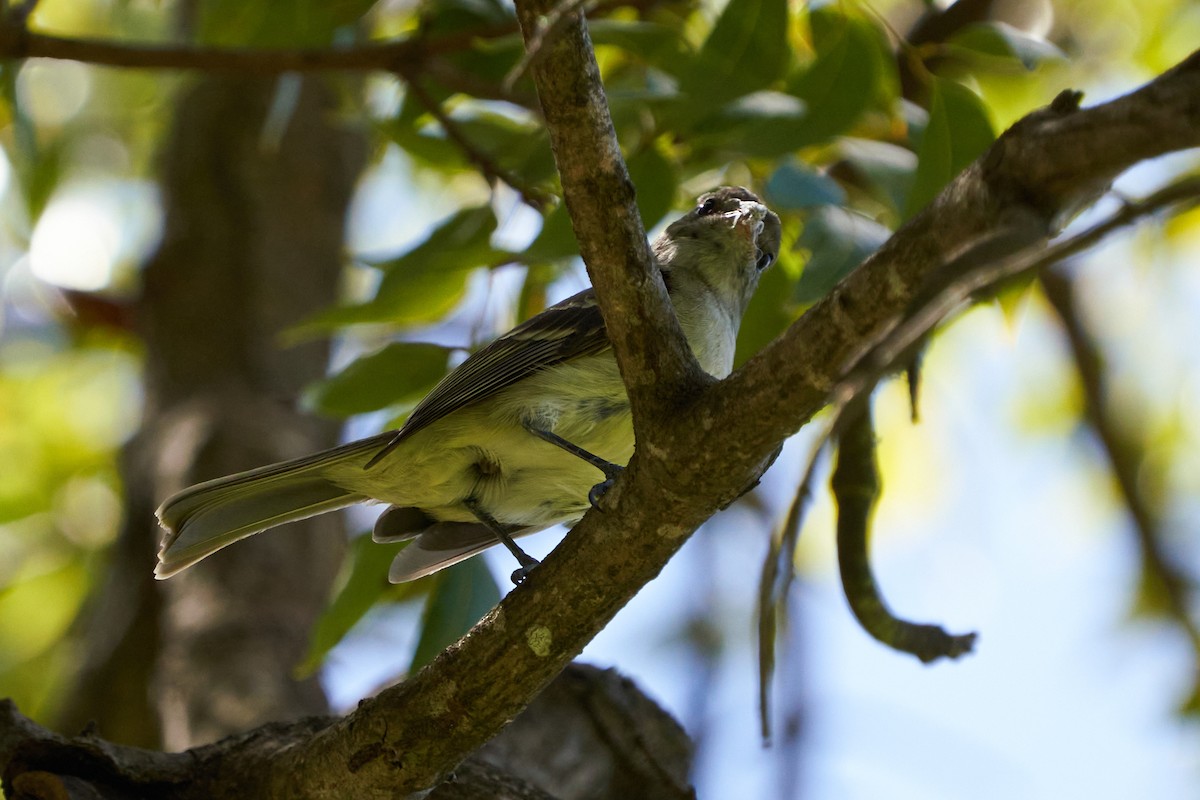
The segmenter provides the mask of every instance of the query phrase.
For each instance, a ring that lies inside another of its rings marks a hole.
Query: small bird
[[[519,583],[536,563],[512,539],[558,524],[578,521],[628,462],[635,448],[630,405],[592,288],[550,306],[473,354],[435,386],[399,429],[299,458],[204,482],[171,495],[156,512],[164,535],[154,575],[163,580],[237,541],[275,526],[370,500],[388,504],[372,531],[375,542],[411,541],[394,559],[388,579],[401,582],[425,576],[502,542],[522,565],[512,576]],[[738,327],[761,274],[779,255],[781,222],[752,192],[740,187],[722,187],[701,196],[694,208],[658,237],[651,247],[686,339],[703,370],[720,379],[731,373]]]

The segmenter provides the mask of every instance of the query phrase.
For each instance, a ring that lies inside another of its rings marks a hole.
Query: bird
[[[498,544],[506,545],[520,565],[512,580],[520,583],[537,564],[513,540],[560,523],[574,524],[597,502],[634,453],[634,436],[629,402],[593,288],[587,289],[545,309],[473,353],[434,387],[399,428],[302,457],[203,482],[173,494],[156,511],[164,532],[154,576],[165,580],[227,546],[269,528],[363,502],[387,503],[371,534],[375,542],[408,542],[392,562],[388,579],[396,584],[428,575]],[[738,328],[763,271],[778,258],[781,238],[781,221],[751,190],[725,185],[700,196],[690,211],[669,225],[650,247],[686,339],[701,368],[720,379],[731,373]]]

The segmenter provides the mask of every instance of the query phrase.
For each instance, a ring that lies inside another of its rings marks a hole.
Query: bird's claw
[[[525,563],[520,567],[511,573],[510,579],[514,585],[519,585],[525,581],[532,571],[540,562],[535,559],[530,559],[530,563]]]
[[[603,481],[594,485],[589,491],[588,496],[588,500],[591,507],[602,510],[599,505],[600,501],[615,483],[616,478],[613,476],[607,478]]]

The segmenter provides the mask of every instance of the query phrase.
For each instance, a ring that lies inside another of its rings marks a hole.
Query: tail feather
[[[155,574],[158,579],[168,578],[228,545],[269,528],[361,502],[367,498],[330,481],[326,476],[331,466],[358,459],[363,461],[389,441],[391,432],[298,459],[271,465],[199,484],[184,490],[167,499],[157,511],[159,522],[167,531],[161,545]]]

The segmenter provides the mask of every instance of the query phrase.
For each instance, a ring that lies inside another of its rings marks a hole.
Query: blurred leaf
[[[421,17],[424,31],[441,33],[454,32],[476,28],[497,27],[514,20],[514,11],[512,5],[498,0],[427,0],[422,5]]]
[[[765,190],[769,205],[777,211],[786,210],[801,210],[824,205],[839,205],[846,202],[845,192],[835,180],[799,162],[788,161],[775,170],[767,180]]]
[[[849,130],[876,100],[888,55],[876,29],[867,22],[823,8],[810,14],[817,57],[809,66],[788,79],[787,92],[757,91],[709,112],[722,96],[705,96],[695,101],[700,111],[684,104],[683,111],[691,110],[695,119],[690,120],[680,111],[672,121],[694,130],[695,145],[725,153],[754,157],[771,158],[826,141]]]
[[[0,669],[11,669],[14,665],[38,656],[63,636],[80,608],[90,584],[82,560],[71,560],[49,569],[28,569],[18,575],[0,591]]]
[[[808,305],[822,298],[845,276],[882,245],[892,235],[890,230],[871,219],[848,209],[834,206],[816,208],[806,219],[797,246],[812,253],[797,284],[792,300],[797,304]]]
[[[1027,70],[1032,70],[1045,61],[1067,59],[1066,54],[1052,43],[1042,38],[1036,37],[1003,22],[992,21],[968,26],[951,38],[948,43],[952,51],[965,56],[983,56],[984,60],[995,59],[1012,62],[1017,62]]]
[[[548,266],[535,264],[527,268],[517,305],[517,321],[521,322],[545,309],[548,305],[547,290],[550,284],[559,274],[559,270]]]
[[[1028,305],[1032,288],[1037,276],[1030,273],[1005,282],[995,289],[995,297],[1008,328],[1013,334],[1017,331],[1024,310]]]
[[[524,261],[532,265],[552,262],[578,255],[578,245],[565,204],[559,204],[544,217],[542,230],[526,250],[518,256],[519,260]]]
[[[788,27],[787,0],[734,0],[728,2],[705,41],[692,65],[681,77],[681,90],[697,103],[712,106],[766,87],[782,76],[790,57],[787,36]]]
[[[808,143],[803,136],[808,123],[808,111],[803,102],[792,96],[781,92],[763,91],[749,94],[706,114],[696,121],[667,116],[671,123],[690,128],[694,131],[691,142],[698,151],[707,149],[736,156],[770,158],[791,152]],[[707,111],[712,106],[705,102],[700,106]]]
[[[669,211],[674,201],[678,179],[675,164],[651,145],[628,158],[628,170],[637,190],[638,207],[647,228],[651,227]],[[532,265],[551,263],[578,256],[578,245],[565,204],[560,204],[545,216],[541,232],[524,252],[518,255],[518,259]]]
[[[485,205],[460,211],[438,226],[420,243],[401,256],[375,265],[385,272],[374,299],[366,303],[329,309],[297,327],[291,334],[300,335],[353,324],[387,322],[406,325],[433,321],[442,317],[458,303],[465,291],[467,278],[471,270],[481,266],[492,266],[510,261],[513,254],[492,248],[489,240],[497,224],[491,208]]]
[[[426,602],[421,634],[409,671],[414,672],[437,656],[444,648],[456,641],[500,601],[500,591],[483,558],[471,558],[433,575],[434,585]]]
[[[335,32],[360,20],[375,4],[376,0],[294,0],[284,3],[248,3],[243,0],[207,0],[199,5],[198,39],[206,44],[230,46],[252,44],[275,46],[317,46],[330,43]]]
[[[395,342],[376,352],[357,359],[339,373],[318,382],[309,388],[304,401],[323,414],[344,417],[420,400],[445,375],[449,356],[453,349],[434,344],[411,342]]]
[[[467,113],[450,115],[457,129],[476,151],[483,154],[502,171],[513,173],[527,182],[548,181],[556,176],[548,138],[544,126],[515,119],[509,115],[473,110]],[[411,156],[437,168],[477,171],[478,167],[460,146],[446,137],[439,125],[419,126],[420,118],[427,111],[419,104],[406,102],[401,117],[392,123],[382,126],[387,135]]]
[[[676,77],[680,77],[691,63],[693,57],[678,27],[647,21],[631,21],[607,19],[597,19],[588,21],[588,31],[594,45],[609,45],[621,48],[633,57]]]
[[[39,137],[35,124],[19,101],[16,80],[21,67],[15,62],[0,64],[0,89],[12,123],[12,136],[8,161],[12,166],[20,188],[30,230],[36,222],[58,186],[62,171],[65,143],[61,137]]]
[[[840,141],[843,167],[848,166],[864,180],[876,198],[887,205],[899,215],[912,186],[918,161],[916,154],[909,149],[888,143],[864,139],[847,138]]]
[[[826,140],[849,130],[873,103],[882,78],[885,63],[890,63],[877,29],[868,22],[836,12],[829,7],[813,11],[810,17],[817,57],[809,66],[789,79],[787,90],[805,103],[804,123],[795,127],[793,149]]]
[[[631,178],[637,190],[637,203],[645,228],[650,229],[665,216],[672,206],[675,198],[678,181],[678,176],[675,164],[664,156],[656,147],[649,146],[630,157],[627,164]]]
[[[905,207],[905,216],[910,217],[926,206],[946,184],[985,150],[994,141],[995,135],[986,111],[979,97],[962,85],[940,78],[934,78],[930,99],[930,117],[918,150],[918,165],[913,187]]]
[[[314,625],[308,651],[303,660],[295,669],[298,677],[307,677],[317,670],[328,654],[385,594],[395,594],[397,587],[414,597],[429,588],[426,582],[412,582],[396,587],[389,583],[387,577],[391,562],[406,543],[379,544],[374,542],[369,535],[361,535],[353,540],[343,568],[345,575],[336,594]]]

